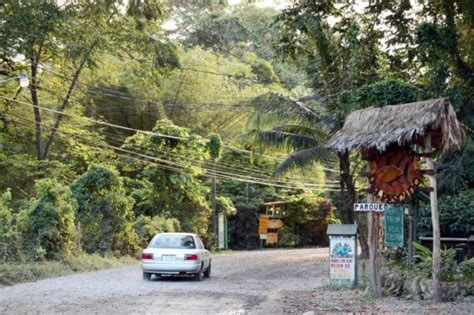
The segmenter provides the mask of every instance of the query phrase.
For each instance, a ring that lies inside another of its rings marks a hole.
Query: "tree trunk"
[[[432,263],[433,293],[433,297],[436,302],[442,302],[441,285],[441,259],[440,236],[440,229],[438,205],[437,196],[437,184],[435,175],[429,175],[430,189],[431,187],[430,198],[431,210],[433,233],[433,252]],[[432,135],[428,134],[425,139],[424,144],[425,153],[432,154],[431,136]],[[434,163],[431,156],[426,158],[426,163],[429,170],[435,170]]]
[[[361,213],[359,215],[353,211],[353,204],[357,201],[356,198],[355,184],[352,177],[350,167],[350,160],[349,151],[344,153],[339,153],[338,156],[340,164],[341,178],[340,183],[343,202],[344,216],[347,223],[351,223],[356,222],[359,228],[359,243],[361,247],[361,258],[365,259],[369,257],[369,250],[367,233],[366,224],[364,219],[365,215]],[[347,198],[344,198],[344,191],[346,190],[348,195]]]
[[[69,104],[69,100],[77,84],[79,77],[86,62],[95,45],[93,45],[90,50],[90,52],[86,54],[80,64],[75,73],[72,81],[70,85],[67,93],[60,108],[57,110],[62,113],[57,115],[53,128],[51,130],[41,158],[45,160],[48,158],[49,150],[54,140],[60,125],[64,117],[63,113]]]
[[[41,126],[42,122],[41,113],[39,107],[39,102],[37,92],[38,83],[37,74],[37,63],[35,59],[31,59],[31,80],[30,89],[32,100],[34,107],[33,107],[35,123],[35,147],[37,159],[41,161],[42,157],[41,139],[42,131]]]

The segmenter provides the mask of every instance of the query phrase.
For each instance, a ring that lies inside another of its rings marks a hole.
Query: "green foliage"
[[[452,248],[441,250],[441,277],[443,280],[450,281],[457,280],[458,273],[458,265],[455,259],[456,255],[456,249]],[[416,242],[413,242],[413,246],[417,252],[416,256],[419,260],[416,265],[417,273],[427,278],[431,277],[432,273],[432,251],[428,248]]]
[[[201,168],[196,166],[196,162],[203,161],[207,158],[206,148],[201,137],[190,134],[189,129],[177,126],[168,120],[157,121],[156,126],[153,130],[156,134],[169,135],[175,138],[152,135],[137,134],[127,139],[122,147],[137,151],[150,156],[167,158],[172,157],[173,161],[186,170],[181,171],[160,167],[160,164],[151,163],[145,166],[137,161],[125,159],[123,166],[124,171],[139,175],[142,182],[131,194],[137,201],[137,213],[142,213],[151,216],[159,215],[168,218],[175,218],[180,222],[182,231],[194,232],[205,237],[207,233],[210,208],[206,198],[208,190],[198,177],[202,172]]]
[[[298,195],[288,200],[287,213],[283,223],[291,228],[299,240],[296,244],[301,246],[316,245],[327,245],[328,241],[326,234],[328,224],[338,222],[334,215],[334,208],[330,200],[320,197],[318,197],[313,194],[306,193],[305,194]]]
[[[269,84],[273,83],[277,79],[272,66],[268,61],[264,60],[258,60],[251,66],[252,68],[252,72],[257,76],[257,80],[258,80],[264,83]]]
[[[469,137],[465,146],[460,152],[454,152],[456,153],[442,155],[438,161],[437,169],[438,171],[439,189],[443,192],[450,194],[457,194],[469,188],[474,186],[474,159],[472,158],[474,155],[474,140],[470,137]]]
[[[231,198],[224,196],[217,196],[216,201],[216,208],[217,212],[222,212],[226,214],[226,216],[232,216],[236,214],[237,210],[234,205]]]
[[[282,228],[278,230],[278,245],[284,247],[294,247],[298,246],[301,242],[301,240],[299,236],[294,233],[291,227],[287,226],[283,226]]]
[[[134,202],[132,198],[126,195],[122,179],[115,170],[104,166],[96,165],[91,165],[88,170],[71,185],[71,189],[78,203],[77,220],[80,224],[81,242],[85,251],[91,253],[134,254],[138,246],[138,238],[130,223],[133,218],[133,214],[132,210]]]
[[[180,225],[178,220],[173,218],[169,219],[159,216],[151,217],[140,215],[133,223],[133,227],[139,239],[141,247],[145,248],[151,240],[155,234],[165,232],[180,232]]]
[[[407,82],[390,78],[386,78],[377,82],[363,86],[354,92],[353,101],[360,108],[364,108],[372,106],[377,107],[381,107],[387,105],[403,104],[417,101],[419,93],[419,89],[412,84]]]
[[[31,199],[27,207],[18,214],[18,218],[20,229],[23,235],[24,247],[28,254],[33,255],[33,259],[58,259],[70,255],[75,247],[76,232],[75,231],[75,219],[74,215],[77,208],[77,204],[69,188],[62,185],[53,180],[47,179],[37,181],[35,186],[36,194],[36,198]]]
[[[452,196],[448,195],[444,196],[439,199],[440,225],[442,235],[446,237],[470,237],[474,228],[474,218],[472,214],[472,210],[474,207],[474,189],[462,191],[457,195]],[[419,218],[420,217],[418,229],[417,230],[420,235],[431,235],[432,231],[431,213],[429,205],[420,208]]]
[[[258,219],[257,215],[260,209],[253,203],[240,202],[235,204],[237,211],[235,216],[228,218],[228,225],[230,238],[229,239],[231,248],[238,249],[255,249],[259,246],[258,223]]]
[[[137,261],[136,259],[128,256],[124,256],[119,258],[111,257],[104,257],[97,255],[78,254],[80,255],[69,256],[61,261],[31,262],[22,262],[0,263],[0,285],[11,285],[24,282],[31,282],[47,278],[56,277],[71,274],[75,272],[83,272],[99,270],[107,268],[114,268],[126,266],[136,265]]]
[[[11,208],[11,193],[8,189],[0,198],[0,261],[8,260],[14,258],[15,252],[15,242],[16,230],[14,224],[14,220],[13,211]]]
[[[211,133],[208,137],[209,138],[208,147],[209,153],[211,157],[214,161],[218,160],[220,157],[222,152],[223,144],[220,135],[215,133]]]

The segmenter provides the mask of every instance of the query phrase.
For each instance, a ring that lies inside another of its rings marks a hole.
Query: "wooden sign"
[[[354,211],[373,212],[383,212],[387,209],[389,205],[388,204],[380,203],[355,203],[354,206]]]
[[[404,246],[404,208],[400,206],[390,206],[385,212],[384,224],[385,234],[385,240],[384,238],[385,247],[390,247],[395,248]]]
[[[278,219],[272,219],[274,220],[269,220],[268,225],[268,229],[278,229],[282,227],[283,225],[283,221]]]
[[[259,234],[267,234],[268,231],[269,217],[268,215],[260,215],[259,222]]]
[[[278,233],[269,233],[268,232],[267,237],[266,243],[269,244],[274,244],[278,243]]]

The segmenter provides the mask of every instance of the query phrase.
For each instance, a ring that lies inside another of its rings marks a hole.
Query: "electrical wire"
[[[114,128],[130,131],[151,135],[178,140],[182,140],[186,141],[189,139],[183,137],[167,135],[159,133],[132,128],[100,121],[86,117],[78,115],[67,113],[62,112],[52,109],[39,106],[25,102],[9,98],[4,96],[0,96],[3,100],[11,101],[22,104],[32,107],[36,107],[42,110],[66,116],[87,120],[97,124],[108,126]],[[248,150],[237,148],[227,144],[223,146],[233,151],[244,152],[247,154],[251,154],[252,152]],[[267,158],[275,160],[280,162],[283,161],[282,159],[267,155],[260,155]],[[327,168],[322,166],[322,169],[332,172],[339,173],[339,171]]]
[[[249,179],[237,177],[233,177],[232,174],[228,174],[220,173],[212,171],[212,175],[209,171],[202,175],[208,177],[212,177],[215,175],[218,179],[232,180],[251,183],[282,188],[301,190],[306,190],[311,191],[318,192],[322,190],[327,191],[337,191],[339,190],[321,189],[310,189],[306,187],[298,187],[277,183],[273,183],[262,181],[258,179]],[[169,164],[164,167],[173,168],[178,168],[175,170],[188,171],[193,169],[188,166],[184,166],[180,164],[175,162],[162,159],[139,153],[121,148],[113,146],[107,144],[99,143],[98,145],[111,149],[139,156],[141,158],[145,159],[144,162],[149,162],[149,160]],[[79,136],[76,134],[46,125],[41,123],[40,125],[49,129],[54,129],[61,133],[64,133],[81,140],[91,142],[92,140]],[[31,123],[36,123],[29,119],[8,113],[8,115],[27,121]],[[162,166],[160,163],[158,166]]]

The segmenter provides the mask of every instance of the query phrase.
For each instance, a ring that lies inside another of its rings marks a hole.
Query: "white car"
[[[202,241],[196,234],[186,233],[159,233],[153,237],[148,246],[142,253],[141,267],[143,271],[143,280],[150,280],[153,274],[158,276],[165,275],[193,275],[195,280],[201,281],[203,277],[209,278],[211,274],[211,261],[210,252],[204,248]]]

